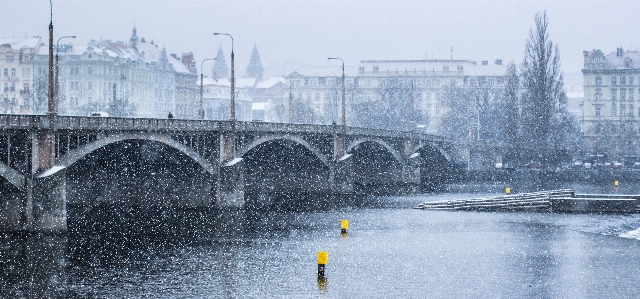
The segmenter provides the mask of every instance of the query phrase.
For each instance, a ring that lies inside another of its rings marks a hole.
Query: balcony
[[[31,92],[30,90],[20,90],[19,92],[21,96],[27,97],[30,96]]]

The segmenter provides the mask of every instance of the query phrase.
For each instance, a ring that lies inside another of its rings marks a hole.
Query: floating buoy
[[[347,232],[347,230],[349,226],[349,221],[344,219],[342,220],[341,221],[341,232],[342,234],[346,234]]]
[[[328,263],[328,252],[324,251],[319,251],[318,254],[317,258],[318,268],[318,280],[320,280],[325,279],[325,270],[326,266]]]

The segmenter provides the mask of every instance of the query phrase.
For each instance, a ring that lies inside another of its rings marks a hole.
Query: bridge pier
[[[235,130],[231,130],[220,135],[220,153],[218,161],[216,163],[218,166],[216,187],[215,194],[215,203],[218,208],[243,208],[245,203],[245,191],[244,168],[244,163],[241,158],[235,157],[236,149],[236,134]]]
[[[66,192],[66,170],[58,167],[54,167],[33,179],[27,186],[25,212],[31,211],[32,216],[25,215],[26,219],[33,219],[25,223],[30,227],[29,231],[40,232],[61,232],[66,231],[67,227]]]

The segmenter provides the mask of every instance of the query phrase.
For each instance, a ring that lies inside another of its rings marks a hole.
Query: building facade
[[[626,156],[637,156],[640,152],[637,141],[640,116],[640,103],[634,103],[640,100],[640,52],[634,51],[624,51],[621,47],[606,55],[600,50],[584,51],[584,69],[582,70],[584,79],[584,98],[582,105],[581,131],[584,145],[586,151],[593,154],[607,154],[616,160]]]
[[[442,104],[445,88],[453,86],[468,88],[484,86],[504,87],[506,68],[500,59],[491,64],[487,61],[477,62],[466,60],[367,60],[355,65],[345,67],[345,84],[346,120],[348,125],[400,129],[394,122],[394,118],[400,120],[411,119],[410,115],[400,108],[413,102],[413,108],[416,126],[430,133],[436,133],[441,115],[445,112]],[[285,96],[290,102],[292,122],[311,122],[328,124],[341,122],[341,80],[342,72],[340,64],[302,67],[286,77],[286,85],[290,87]],[[378,114],[378,124],[375,119],[368,117],[373,114]]]
[[[0,80],[0,86],[1,90],[0,97],[0,113],[25,114],[33,113],[34,109],[33,104],[34,95],[33,91],[34,87],[34,58],[41,46],[39,36],[34,38],[4,39],[0,39]]]
[[[169,56],[164,48],[160,48],[152,42],[147,43],[144,38],[138,39],[135,27],[129,42],[102,40],[92,40],[85,46],[61,45],[57,52],[59,58],[58,75],[58,112],[63,115],[88,115],[93,112],[101,111],[117,117],[142,117],[157,118],[166,117],[171,111],[176,117],[187,118],[195,118],[198,111],[187,111],[189,107],[196,107],[197,91],[195,68],[190,69],[189,65],[185,65],[176,55]],[[47,66],[48,62],[48,53],[41,48],[35,60],[36,78],[35,113],[45,113],[47,108],[46,88],[48,80]]]

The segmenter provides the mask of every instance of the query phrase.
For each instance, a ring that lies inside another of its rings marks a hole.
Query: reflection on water
[[[470,193],[443,193],[439,194],[393,197],[369,197],[329,202],[325,199],[305,198],[306,204],[297,204],[295,209],[290,209],[275,197],[263,202],[252,202],[255,207],[279,207],[271,210],[258,209],[227,211],[198,209],[178,210],[164,206],[150,207],[101,206],[70,208],[69,233],[65,236],[3,236],[0,240],[2,279],[0,283],[0,297],[19,298],[363,298],[640,298],[637,264],[640,260],[640,241],[617,237],[620,233],[640,228],[640,215],[610,215],[422,211],[410,208],[423,201],[478,196]],[[451,190],[494,194],[502,192],[504,185],[493,184],[483,186],[450,186]],[[330,255],[326,282],[317,282],[317,251],[328,251]],[[575,184],[576,192],[616,192],[613,186],[596,187]],[[341,236],[340,219],[349,219],[349,237]],[[630,185],[619,193],[639,192]]]

